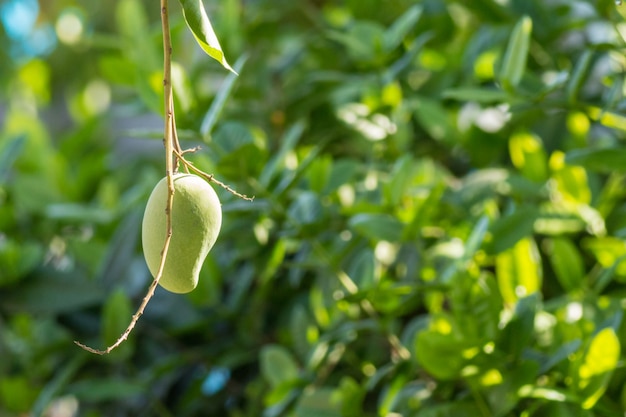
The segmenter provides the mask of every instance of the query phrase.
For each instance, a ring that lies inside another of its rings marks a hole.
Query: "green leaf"
[[[496,254],[504,251],[514,246],[519,240],[531,235],[533,231],[534,224],[539,215],[539,211],[533,207],[520,207],[509,215],[502,217],[491,224],[490,231],[492,239],[485,247],[486,251],[490,254]]]
[[[127,400],[132,397],[139,396],[146,391],[147,387],[144,384],[118,377],[112,377],[101,380],[95,379],[88,379],[79,381],[68,386],[67,390],[70,394],[74,395],[83,401],[88,402],[120,401]]]
[[[455,401],[455,402],[433,405],[435,406],[423,407],[414,417],[475,417],[483,414],[476,404],[470,401]]]
[[[505,54],[500,76],[504,89],[508,91],[514,90],[518,85],[524,73],[530,44],[532,28],[532,21],[530,17],[524,15],[517,23],[512,32]]]
[[[199,132],[206,142],[209,142],[210,135],[226,102],[230,95],[233,89],[237,75],[243,68],[248,59],[248,55],[243,55],[238,58],[233,67],[234,71],[229,74],[222,83],[202,121]]]
[[[593,54],[593,50],[585,50],[577,62],[569,78],[566,88],[566,92],[569,104],[572,104],[576,102],[584,80],[588,73],[592,62]]]
[[[288,210],[289,217],[293,219],[298,226],[314,224],[319,221],[323,213],[323,208],[317,195],[313,192],[307,191],[307,192],[300,193],[291,205]]]
[[[40,417],[44,412],[52,400],[54,398],[65,389],[68,384],[86,361],[87,357],[85,354],[74,355],[72,359],[62,364],[51,379],[40,392],[32,408],[31,413],[32,417]]]
[[[368,248],[364,248],[357,253],[350,261],[346,269],[346,273],[350,276],[360,289],[366,289],[370,288],[375,284],[376,268],[376,262],[374,252]]]
[[[363,414],[363,404],[366,394],[366,390],[352,378],[348,376],[344,376],[341,380],[338,389],[333,394],[333,399],[338,398],[341,405],[341,411],[340,415],[343,417],[361,417]]]
[[[299,400],[294,412],[295,417],[342,417],[341,408],[340,404],[334,400],[334,390],[330,388],[321,388],[311,392],[306,392]]]
[[[259,178],[259,183],[265,187],[268,187],[272,179],[274,179],[280,171],[281,166],[289,152],[293,151],[293,150],[298,143],[302,136],[306,127],[305,122],[299,121],[295,123],[286,131],[281,140],[281,145],[278,152],[274,152],[274,154],[267,164],[265,164],[264,168]]]
[[[23,310],[45,314],[57,314],[75,311],[88,306],[95,305],[104,298],[103,290],[92,281],[85,279],[84,275],[78,271],[68,272],[49,269],[43,269],[40,274],[29,279],[14,290],[0,292],[0,303],[7,309]]]
[[[306,307],[302,304],[297,304],[293,309],[289,319],[289,330],[291,334],[291,338],[293,342],[293,346],[297,354],[302,358],[306,357],[310,347],[310,342],[308,334],[308,330],[312,325],[312,321],[308,315]]]
[[[406,385],[409,377],[405,374],[401,374],[394,378],[394,379],[391,383],[386,386],[385,392],[381,399],[379,407],[379,415],[384,416],[390,415],[392,411],[395,411],[395,407],[398,401],[401,391]]]
[[[385,51],[390,52],[398,46],[407,35],[415,26],[422,14],[422,7],[418,5],[414,5],[407,10],[403,15],[398,18],[384,34],[383,39],[383,43]]]
[[[124,52],[130,57],[137,71],[142,75],[149,75],[155,70],[160,68],[160,59],[149,35],[150,31],[148,19],[146,15],[145,7],[140,0],[121,0],[118,4],[116,10],[116,22],[123,39],[125,47]]]
[[[297,380],[299,375],[299,368],[291,353],[284,347],[277,345],[266,345],[261,349],[260,356],[260,365],[261,373],[266,380],[274,388],[284,383],[293,382]]]
[[[5,238],[0,240],[0,288],[6,285],[12,284],[27,276],[27,274],[41,264],[44,259],[44,248],[41,244],[27,241],[25,242],[18,242]]]
[[[626,171],[626,148],[604,148],[598,149],[588,148],[576,149],[568,152],[565,157],[565,162],[570,165],[579,165],[589,170],[604,173],[609,173],[617,171],[622,172]]]
[[[4,376],[0,378],[0,399],[5,410],[14,412],[19,414],[26,413],[31,409],[32,405],[37,397],[37,393],[31,384],[24,375],[17,375],[15,376]]]
[[[505,302],[513,304],[520,298],[534,293],[541,290],[542,274],[541,263],[538,250],[534,241],[529,238],[524,238],[516,243],[514,247],[497,255],[496,260],[496,272],[500,291]]]
[[[547,372],[553,367],[559,363],[565,360],[577,351],[580,347],[582,343],[580,339],[575,339],[559,347],[542,365],[540,371],[541,374],[545,374]]]
[[[511,160],[517,169],[519,169],[523,176],[532,181],[539,182],[544,182],[548,177],[548,170],[547,157],[541,141],[537,136],[527,132],[520,132],[513,135],[509,142],[509,148]]]
[[[401,239],[403,227],[402,223],[392,216],[384,214],[366,214],[364,213],[353,216],[348,222],[349,226],[362,235],[373,240],[378,241],[383,240],[392,242],[396,242]]]
[[[443,106],[440,102],[429,98],[421,97],[412,103],[415,111],[416,116],[422,126],[432,138],[438,141],[451,144],[457,142],[458,132],[453,125],[450,114]]]
[[[554,238],[545,241],[545,250],[549,257],[550,262],[557,278],[562,287],[567,291],[579,289],[582,287],[585,273],[583,261],[580,253],[578,249],[570,239],[566,238]]]
[[[462,101],[473,101],[486,104],[493,103],[500,103],[506,100],[508,96],[506,92],[498,89],[490,88],[464,87],[457,88],[452,88],[444,91],[443,96],[444,98]]]
[[[406,194],[407,187],[409,186],[412,179],[415,165],[415,159],[410,155],[405,155],[396,161],[391,172],[391,179],[385,186],[384,190],[385,196],[389,204],[393,206],[396,206],[400,204],[402,199]]]
[[[517,357],[521,355],[524,348],[531,342],[534,332],[534,324],[539,302],[539,293],[534,293],[526,297],[521,298],[518,300],[510,320],[499,335],[499,340],[498,344],[500,349]]]
[[[236,72],[228,63],[222,50],[219,42],[203,5],[202,0],[179,0],[183,9],[183,14],[188,27],[191,31],[201,48],[210,56],[219,62],[226,69],[236,74]]]
[[[451,380],[460,376],[461,370],[467,361],[463,356],[464,346],[463,341],[459,335],[455,334],[448,321],[441,318],[437,318],[432,321],[436,324],[431,323],[431,328],[420,332],[417,337],[415,349],[418,362],[425,370],[436,378],[444,380]]]
[[[587,238],[582,241],[583,248],[592,253],[600,265],[605,268],[614,268],[614,273],[619,277],[626,277],[626,260],[624,259],[626,256],[626,243],[621,239],[610,236],[606,237],[592,238]]]
[[[596,334],[592,340],[578,369],[578,380],[577,387],[583,400],[582,407],[586,409],[592,408],[603,394],[607,388],[610,379],[613,372],[617,367],[620,355],[620,342],[615,332],[612,328],[605,328]]]
[[[0,147],[0,185],[6,182],[9,174],[10,169],[21,153],[25,146],[26,142],[26,135],[19,135],[6,139],[2,139]]]
[[[131,302],[128,296],[119,288],[109,297],[104,306],[103,315],[102,338],[107,346],[112,345],[126,329],[130,321],[133,312]],[[107,357],[120,361],[128,358],[132,353],[133,344],[131,338],[122,344]]]
[[[592,197],[591,190],[589,186],[587,171],[582,166],[572,166],[565,163],[565,155],[560,151],[554,151],[551,156],[549,163],[553,172],[552,176],[557,186],[558,191],[564,199],[575,203],[590,204]]]

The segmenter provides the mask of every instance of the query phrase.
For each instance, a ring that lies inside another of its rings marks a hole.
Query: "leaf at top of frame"
[[[220,44],[201,0],[179,0],[183,9],[183,15],[188,26],[198,43],[205,52],[220,63],[226,69],[236,74],[233,68],[229,65],[221,48]]]

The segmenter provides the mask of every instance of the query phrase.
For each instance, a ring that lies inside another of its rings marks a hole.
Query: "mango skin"
[[[175,191],[172,210],[172,235],[163,273],[159,282],[162,287],[173,293],[188,293],[197,286],[199,273],[205,258],[217,239],[221,227],[222,219],[221,205],[217,195],[207,181],[196,175],[177,173],[173,177]],[[166,177],[157,183],[148,200],[144,214],[142,225],[142,242],[144,256],[151,274],[156,277],[166,236],[166,211],[168,190]]]

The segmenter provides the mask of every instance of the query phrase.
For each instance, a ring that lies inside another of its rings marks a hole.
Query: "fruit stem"
[[[178,167],[181,152],[176,130],[171,79],[171,57],[172,51],[168,10],[168,0],[160,0],[161,8],[161,16],[163,35],[164,61],[164,76],[163,80],[165,120],[164,125],[164,141],[166,160],[166,174],[168,185],[168,196],[165,209],[166,213],[166,236],[157,273],[141,303],[126,329],[113,344],[103,350],[95,349],[77,341],[73,342],[85,350],[98,355],[108,354],[126,340],[131,333],[153,295],[163,272],[172,235],[172,212],[174,192],[173,173]],[[176,158],[176,167],[174,167],[174,158]]]
[[[178,160],[183,163],[188,172],[189,168],[204,179],[209,182],[213,182],[222,188],[234,195],[242,199],[249,201],[253,201],[255,197],[249,197],[245,195],[238,192],[231,187],[224,183],[216,179],[212,174],[208,174],[200,169],[196,167],[190,162],[185,159],[183,155],[186,152],[194,152],[195,148],[181,152],[174,149],[175,156],[176,155]]]

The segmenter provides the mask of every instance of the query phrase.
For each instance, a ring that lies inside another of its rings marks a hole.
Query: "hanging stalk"
[[[161,18],[163,34],[164,64],[164,75],[163,79],[164,93],[164,140],[167,182],[168,186],[168,197],[165,205],[166,219],[166,236],[157,273],[141,303],[126,329],[120,336],[115,343],[103,350],[93,348],[79,342],[75,341],[78,346],[92,353],[101,355],[108,354],[127,339],[147,306],[155,291],[163,272],[172,236],[172,212],[174,193],[173,175],[174,169],[175,147],[179,147],[178,142],[175,138],[175,130],[174,111],[171,78],[171,59],[172,51],[167,0],[161,0]]]

